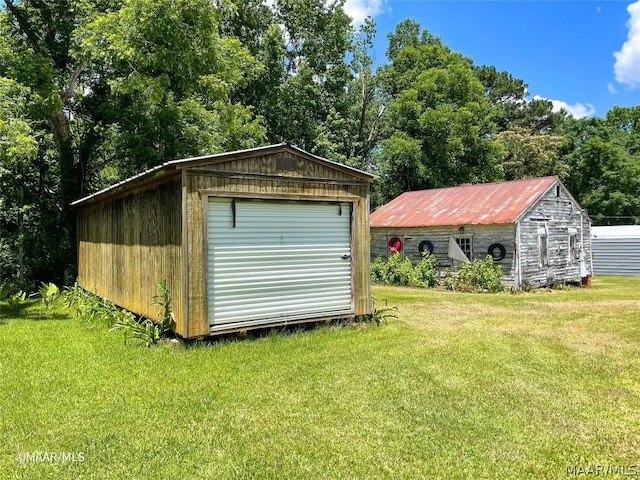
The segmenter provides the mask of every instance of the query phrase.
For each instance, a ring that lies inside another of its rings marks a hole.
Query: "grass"
[[[390,287],[374,287],[374,296],[398,308],[398,318],[381,327],[326,327],[201,346],[124,347],[121,334],[70,317],[57,302],[48,312],[35,302],[16,315],[2,310],[0,323],[0,479],[104,479],[383,478],[564,479],[577,476],[567,472],[567,466],[610,466],[630,472],[640,464],[640,279],[604,277],[594,280],[594,288],[544,291],[521,294],[480,295]],[[76,461],[46,459],[21,463],[26,452],[75,454]]]

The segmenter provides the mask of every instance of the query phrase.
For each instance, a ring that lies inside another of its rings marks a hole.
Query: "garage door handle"
[[[347,260],[351,258],[351,255],[349,254],[342,254],[340,258],[344,260]]]

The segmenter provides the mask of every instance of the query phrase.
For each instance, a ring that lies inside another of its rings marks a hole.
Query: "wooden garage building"
[[[78,281],[82,287],[122,307],[149,318],[156,318],[158,307],[151,305],[159,282],[165,280],[169,289],[179,335],[188,338],[268,326],[362,315],[371,312],[369,260],[369,189],[373,175],[312,155],[287,143],[257,148],[168,162],[76,202],[78,233]]]
[[[427,250],[437,256],[439,265],[444,268],[458,265],[458,261],[482,259],[490,255],[503,266],[502,283],[520,288],[527,286],[541,286],[589,278],[592,274],[590,219],[556,176],[474,185],[468,184],[455,187],[406,192],[372,213],[370,219],[372,238],[371,254],[373,258],[381,256],[386,258],[390,252],[398,250],[402,255],[418,262],[422,251]]]

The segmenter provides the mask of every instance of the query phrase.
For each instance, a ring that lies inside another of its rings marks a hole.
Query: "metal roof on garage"
[[[147,170],[97,192],[72,202],[70,205],[76,207],[103,197],[118,190],[123,190],[139,184],[152,178],[156,178],[176,170],[205,163],[217,163],[241,157],[264,155],[286,150],[294,154],[298,155],[325,166],[342,171],[350,175],[372,183],[378,176],[330,160],[310,153],[288,143],[276,144],[234,151],[175,160],[167,162]]]
[[[415,227],[481,224],[505,224],[514,223],[548,191],[559,179],[555,176],[484,184],[466,184],[453,187],[407,192],[402,194],[377,210],[370,215],[370,227]]]

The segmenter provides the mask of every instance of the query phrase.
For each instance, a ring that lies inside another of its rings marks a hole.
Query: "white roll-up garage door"
[[[208,205],[208,295],[209,320],[213,330],[221,329],[231,323],[250,325],[325,316],[353,314],[351,291],[350,231],[350,203],[311,202],[216,198],[210,198]]]

